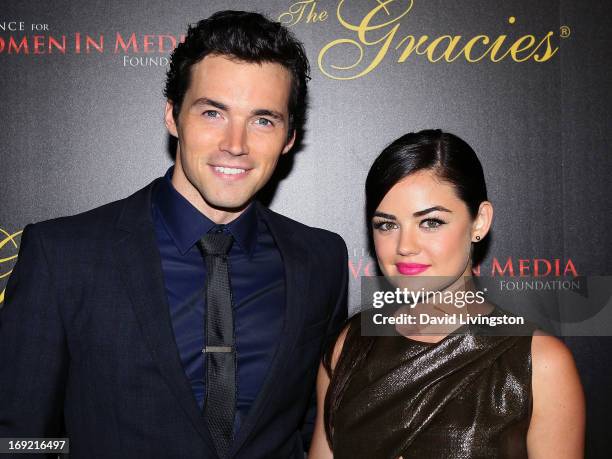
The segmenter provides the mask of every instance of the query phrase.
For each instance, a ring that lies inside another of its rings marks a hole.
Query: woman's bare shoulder
[[[538,329],[533,333],[531,348],[533,366],[534,372],[537,371],[539,375],[546,377],[549,376],[554,376],[569,370],[575,370],[575,363],[572,353],[562,340],[543,331]]]

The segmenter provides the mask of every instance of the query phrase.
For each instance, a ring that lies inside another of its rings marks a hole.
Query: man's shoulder
[[[346,245],[344,239],[338,234],[326,229],[310,226],[286,216],[272,210],[260,204],[259,206],[266,220],[270,223],[274,224],[277,230],[283,231],[285,234],[292,233],[313,248],[334,246],[341,250],[346,251]]]
[[[44,239],[59,240],[77,240],[82,239],[93,240],[111,236],[113,230],[123,216],[128,213],[129,208],[139,208],[143,215],[150,214],[147,204],[150,208],[150,194],[155,181],[129,196],[74,215],[55,218],[28,225],[27,232],[36,233]]]

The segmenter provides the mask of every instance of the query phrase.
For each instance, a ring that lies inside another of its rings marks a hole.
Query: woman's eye
[[[210,118],[216,118],[220,116],[220,114],[218,111],[214,110],[208,110],[204,112],[203,111],[203,115]]]
[[[387,221],[379,221],[373,223],[374,228],[377,230],[384,232],[390,231],[397,228],[397,224],[395,222]]]
[[[256,124],[258,124],[262,126],[272,126],[273,124],[269,119],[265,118],[259,118],[256,120]]]
[[[436,218],[429,218],[422,221],[421,220],[420,226],[426,229],[434,229],[438,228],[446,223],[446,222]]]

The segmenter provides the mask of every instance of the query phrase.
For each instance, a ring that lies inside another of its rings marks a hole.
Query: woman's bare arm
[[[527,438],[528,452],[530,459],[548,458],[565,459],[584,458],[585,403],[583,390],[572,354],[562,341],[552,336],[536,333],[532,341],[532,374],[533,412]]]
[[[333,459],[333,454],[327,440],[324,425],[324,404],[325,398],[330,381],[326,371],[322,364],[320,363],[317,378],[317,412],[313,436],[308,456],[309,459]],[[331,368],[334,369],[342,350],[348,329],[348,327],[345,327],[336,341],[332,355]]]

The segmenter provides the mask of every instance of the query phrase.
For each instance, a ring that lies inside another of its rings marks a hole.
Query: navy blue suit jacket
[[[4,306],[0,311],[0,437],[70,437],[71,458],[216,458],[211,438],[185,375],[174,340],[151,215],[151,191],[155,182],[130,197],[76,216],[29,225],[23,233],[18,261],[7,286]],[[345,242],[334,233],[306,226],[259,206],[283,258],[286,280],[286,309],[282,335],[263,386],[233,443],[232,458],[303,458],[302,430],[311,403],[322,346],[338,331],[346,317],[347,257]]]

